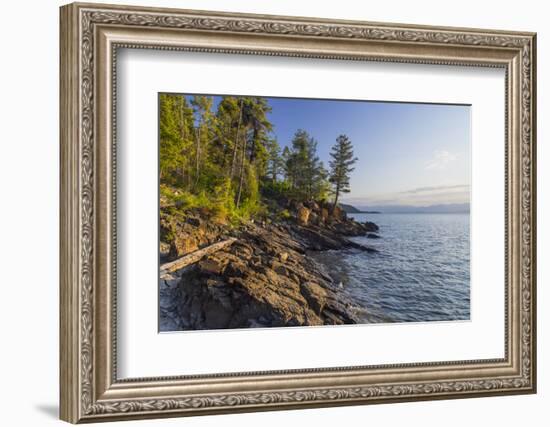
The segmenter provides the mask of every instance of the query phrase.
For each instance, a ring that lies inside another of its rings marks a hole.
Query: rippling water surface
[[[352,250],[317,253],[311,255],[326,266],[330,274],[341,283],[342,288],[352,299],[357,306],[358,313],[365,322],[394,322],[468,320],[470,316],[470,259],[469,214],[352,214],[355,219],[362,222],[366,220],[375,222],[380,227],[379,238],[355,237],[355,241],[378,249],[379,253],[369,253]]]

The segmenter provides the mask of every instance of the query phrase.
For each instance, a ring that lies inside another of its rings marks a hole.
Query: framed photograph
[[[144,418],[529,393],[536,391],[536,217],[535,129],[536,36],[531,33],[87,4],[73,4],[61,7],[61,208],[60,358],[61,418],[72,423]]]

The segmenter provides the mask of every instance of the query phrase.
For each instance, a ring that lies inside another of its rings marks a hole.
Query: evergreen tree
[[[330,184],[328,180],[329,174],[327,170],[324,166],[324,162],[320,162],[317,172],[316,178],[313,184],[313,193],[316,200],[324,201],[327,199],[330,192]]]
[[[269,140],[269,135],[272,130],[272,125],[267,118],[267,115],[271,110],[265,98],[253,97],[245,97],[242,104],[241,117],[245,138],[242,145],[241,153],[237,194],[235,203],[237,207],[240,207],[242,198],[246,198],[252,200],[257,200],[258,196],[258,185],[249,185],[264,175],[267,158],[267,151],[266,147]]]
[[[263,186],[272,186],[282,196],[291,197],[301,201],[326,199],[333,186],[336,204],[341,193],[349,191],[349,175],[355,160],[350,140],[341,134],[332,150],[329,174],[317,155],[317,142],[304,130],[297,130],[290,144],[282,149],[273,134],[273,127],[268,117],[271,110],[266,98],[225,96],[218,99],[213,113],[214,98],[209,96],[188,96],[172,94],[161,94],[159,98],[160,179],[164,198],[169,201],[180,200],[180,206],[203,207],[221,217],[234,216],[240,218],[254,215],[263,205],[260,195]],[[285,179],[276,187],[280,176]]]
[[[224,96],[218,104],[217,109],[215,114],[216,126],[214,130],[212,157],[213,161],[221,167],[224,175],[229,175],[232,164],[232,159],[236,144],[236,129],[238,125],[239,109],[239,98],[228,96]]]
[[[296,168],[294,164],[294,158],[293,154],[291,150],[288,146],[285,146],[282,152],[282,156],[283,170],[284,177],[290,189],[295,189],[295,176]]]
[[[324,168],[316,153],[317,149],[317,142],[304,130],[300,129],[295,134],[292,141],[292,147],[289,151],[283,152],[285,159],[285,175],[294,193],[295,197],[303,201],[317,198],[318,195],[315,190],[321,187],[322,180],[324,179]]]
[[[227,165],[226,172],[231,182],[232,181],[238,169],[238,163],[240,148],[243,143],[244,135],[242,123],[244,104],[244,98],[240,97],[224,96],[218,105],[217,118],[219,125],[219,138],[224,149],[224,156],[223,166]]]
[[[214,127],[212,111],[213,97],[195,95],[191,100],[191,103],[194,109],[196,122],[195,135],[195,151],[194,155],[195,159],[195,166],[194,170],[195,178],[195,186],[198,187],[201,176],[201,166],[208,161],[207,155],[209,147],[208,146],[212,138],[212,131]]]
[[[278,177],[283,171],[283,159],[281,155],[281,149],[276,139],[269,139],[267,147],[267,151],[268,157],[266,169],[266,176],[274,183],[276,182]]]
[[[350,193],[350,174],[354,169],[353,165],[358,159],[354,156],[352,143],[346,135],[340,135],[336,140],[336,144],[332,147],[330,155],[332,159],[329,163],[330,167],[330,175],[329,180],[333,187],[334,198],[333,209],[337,206],[338,200],[341,193]]]
[[[159,128],[160,147],[159,148],[159,171],[161,179],[174,183],[179,179],[181,185],[188,185],[188,171],[189,167],[188,152],[193,142],[193,112],[187,102],[185,97],[181,95],[161,94],[159,98],[160,119]]]

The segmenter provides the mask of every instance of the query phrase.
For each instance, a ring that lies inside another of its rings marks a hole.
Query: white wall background
[[[0,325],[2,346],[0,352],[0,393],[2,425],[44,426],[62,424],[57,419],[58,383],[58,98],[58,8],[62,3],[56,0],[28,1],[3,3],[1,31],[0,102],[0,185],[2,201],[0,211]],[[539,391],[537,395],[501,397],[339,408],[259,413],[152,421],[127,422],[124,426],[169,425],[205,426],[229,425],[248,426],[311,425],[320,426],[373,424],[394,426],[403,421],[412,426],[434,426],[515,425],[538,426],[547,425],[550,401],[548,365],[550,350],[550,340],[548,336],[550,295],[548,288],[550,269],[545,261],[550,255],[549,222],[544,219],[550,217],[550,193],[546,190],[550,174],[550,150],[546,144],[549,130],[542,118],[550,116],[549,90],[545,76],[550,75],[550,34],[544,2],[534,0],[485,2],[466,0],[459,2],[390,0],[384,2],[280,0],[263,1],[245,0],[172,0],[152,1],[132,0],[133,4],[187,8],[379,21],[534,31],[538,31],[538,91],[539,221],[538,228],[539,262],[538,283],[539,319],[538,323]]]

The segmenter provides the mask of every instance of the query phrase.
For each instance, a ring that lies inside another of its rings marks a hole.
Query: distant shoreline
[[[347,214],[470,214],[470,211],[458,211],[454,212],[440,211],[361,211],[357,212],[351,212]]]
[[[370,209],[365,209],[365,207],[358,207],[344,203],[340,203],[340,207],[348,214],[399,214],[403,213],[408,214],[426,213],[437,214],[444,214],[448,213],[461,214],[470,213],[470,208],[469,204],[445,204],[422,206],[391,205],[385,206],[374,206]]]

